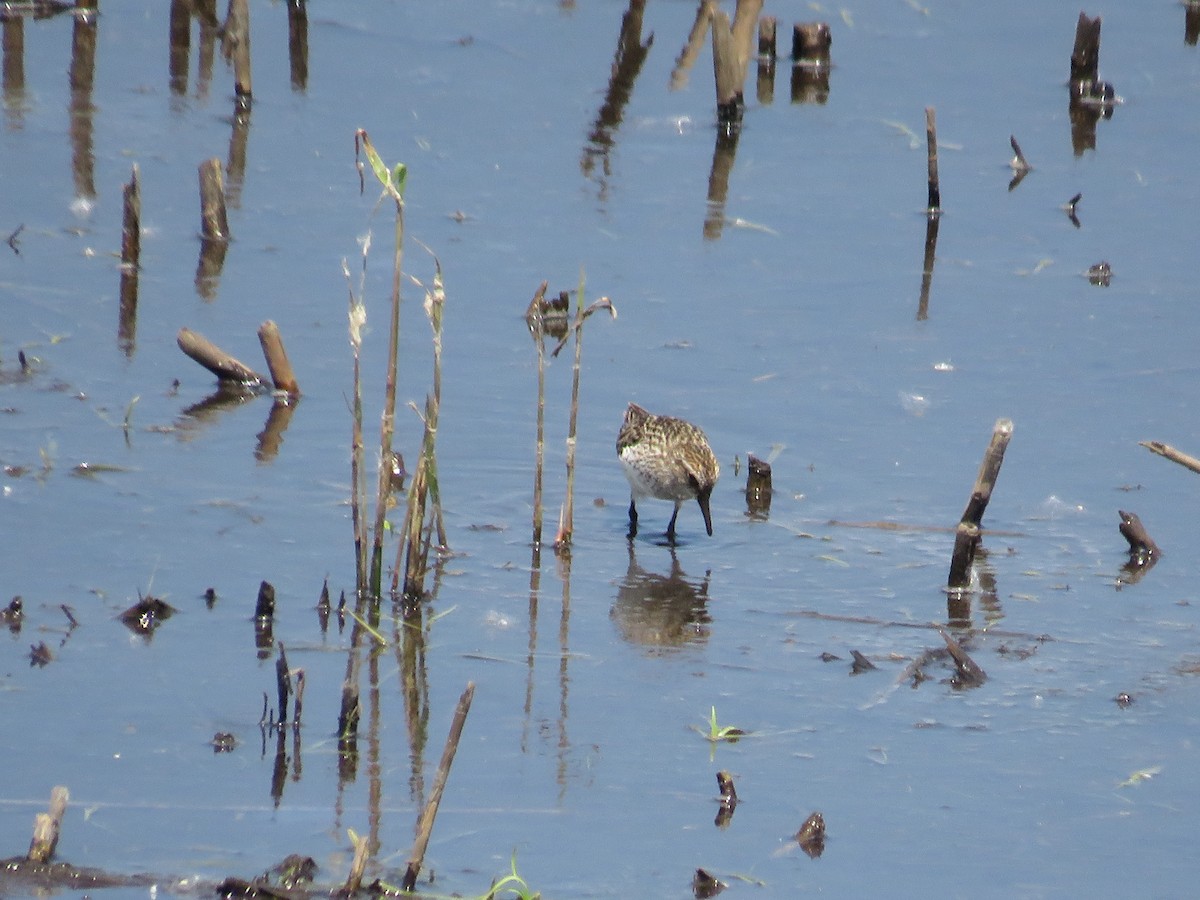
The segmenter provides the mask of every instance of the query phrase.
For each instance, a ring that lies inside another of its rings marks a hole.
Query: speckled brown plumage
[[[683,419],[652,414],[636,404],[629,403],[617,440],[616,449],[631,487],[630,524],[629,537],[637,536],[636,499],[644,496],[673,501],[675,506],[665,535],[674,542],[676,518],[683,502],[696,498],[702,512],[707,533],[712,535],[709,499],[719,475],[719,466],[703,431]]]

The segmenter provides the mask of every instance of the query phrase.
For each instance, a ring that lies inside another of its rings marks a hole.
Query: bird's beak
[[[710,510],[710,502],[711,487],[698,493],[697,498],[703,517],[708,535],[711,537],[713,533]]]

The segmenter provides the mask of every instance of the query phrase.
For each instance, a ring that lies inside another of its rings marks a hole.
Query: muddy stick
[[[956,676],[954,683],[961,687],[974,687],[982,684],[987,680],[987,676],[983,669],[975,662],[956,639],[952,637],[946,629],[939,627],[938,631],[947,645],[947,649],[956,666]]]
[[[1142,558],[1155,557],[1161,554],[1160,549],[1151,537],[1137,514],[1123,510],[1118,510],[1120,518],[1119,531],[1129,544],[1130,555]]]
[[[287,355],[279,329],[274,321],[268,319],[258,328],[258,335],[275,390],[283,391],[292,396],[297,396],[301,393],[294,373]]]
[[[55,786],[52,790],[48,812],[36,814],[32,838],[26,859],[31,862],[46,863],[54,854],[60,834],[62,821],[69,801],[69,790],[64,786]]]
[[[222,350],[202,335],[185,327],[180,329],[177,335],[177,344],[185,354],[214,374],[221,382],[234,382],[251,386],[257,386],[266,384],[266,378]]]
[[[471,704],[475,687],[474,681],[468,683],[458,702],[447,740],[431,792],[418,825],[417,836],[402,884],[402,890],[413,892],[430,836],[437,812]]]

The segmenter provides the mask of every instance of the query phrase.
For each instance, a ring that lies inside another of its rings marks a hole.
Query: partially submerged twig
[[[235,383],[247,387],[256,388],[265,386],[267,379],[247,366],[239,360],[226,353],[202,335],[185,327],[180,329],[177,335],[177,344],[185,354],[217,376],[218,380],[224,383]]]
[[[1140,441],[1139,445],[1145,447],[1151,451],[1183,466],[1194,472],[1200,473],[1200,459],[1178,450],[1172,446],[1159,441]]]
[[[472,701],[475,687],[474,681],[468,683],[458,702],[431,792],[418,824],[417,834],[402,883],[402,890],[410,892],[414,890],[438,809]]]
[[[1011,439],[1014,427],[1011,420],[1002,418],[996,421],[991,441],[981,463],[973,489],[958,526],[948,582],[950,589],[962,589],[970,584],[970,568],[978,545],[982,518],[988,504],[999,473],[1007,446]]]

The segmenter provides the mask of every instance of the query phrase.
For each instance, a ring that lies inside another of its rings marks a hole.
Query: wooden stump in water
[[[820,65],[828,65],[830,61],[832,37],[829,25],[823,22],[794,23],[792,46],[792,60],[796,63],[804,63]]]
[[[268,320],[261,325],[258,331],[258,335],[268,366],[275,389],[293,396],[300,395],[300,390],[283,344],[282,337],[275,322]]]

